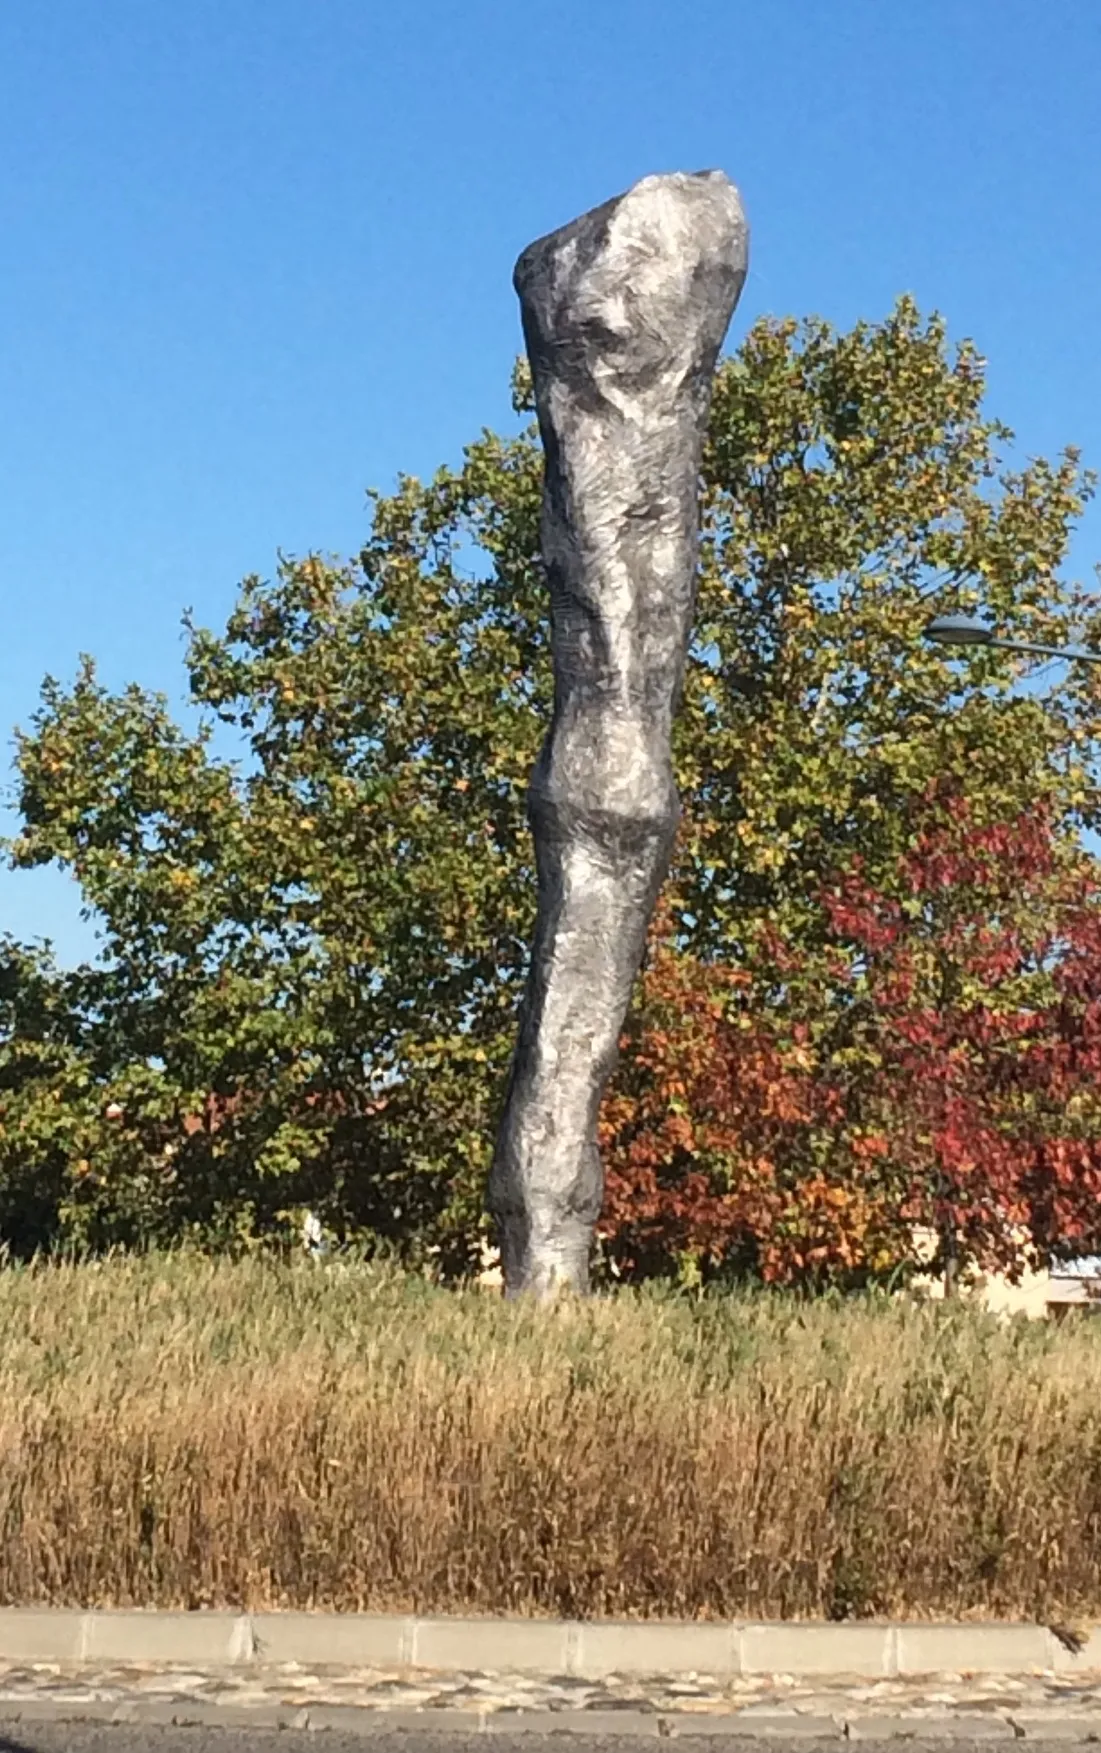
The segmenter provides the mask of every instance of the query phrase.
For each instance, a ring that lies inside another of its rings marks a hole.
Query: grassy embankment
[[[390,1611],[697,1617],[993,1616],[1080,1619],[1101,1615],[1101,1320],[1001,1327],[972,1311],[861,1301],[808,1304],[769,1295],[708,1300],[628,1294],[547,1314],[358,1267],[211,1262],[179,1256],[0,1272],[0,1602],[7,1604],[313,1607]]]

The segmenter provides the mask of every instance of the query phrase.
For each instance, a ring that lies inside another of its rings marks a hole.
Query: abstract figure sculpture
[[[604,1188],[596,1136],[599,1106],[645,946],[647,926],[669,862],[681,810],[671,765],[670,728],[679,702],[695,597],[699,472],[714,366],[747,271],[747,231],[736,189],[721,172],[653,176],[525,250],[514,269],[545,457],[542,552],[550,589],[555,690],[552,725],[533,772],[528,801],[538,875],[538,909],[531,965],[489,1186],[489,1204],[498,1225],[506,1292],[552,1296],[560,1286],[587,1290],[591,1242]]]

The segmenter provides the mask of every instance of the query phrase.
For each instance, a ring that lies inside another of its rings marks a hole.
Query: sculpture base
[[[590,1290],[590,1251],[592,1239],[592,1222],[585,1218],[557,1223],[552,1234],[532,1238],[530,1221],[521,1214],[498,1217],[501,1263],[507,1300],[528,1295],[546,1303],[564,1295],[587,1295]]]

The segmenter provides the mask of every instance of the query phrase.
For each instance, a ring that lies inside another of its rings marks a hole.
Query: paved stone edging
[[[759,1744],[849,1740],[880,1743],[905,1738],[924,1747],[949,1740],[959,1752],[979,1741],[1101,1742],[1101,1675],[954,1673],[861,1680],[850,1676],[660,1674],[584,1677],[497,1670],[357,1667],[324,1662],[271,1664],[254,1658],[206,1663],[69,1660],[0,1661],[0,1746],[5,1745],[3,1724],[64,1723],[202,1725],[227,1729],[346,1730],[358,1735],[439,1729],[455,1735],[533,1732],[688,1738],[721,1735]]]
[[[108,1611],[0,1608],[0,1662],[140,1662],[207,1665],[315,1663],[383,1667],[421,1667],[438,1671],[493,1670],[589,1677],[611,1674],[706,1673],[720,1677],[771,1674],[892,1678],[940,1672],[1018,1674],[1043,1672],[1070,1675],[1101,1671],[1101,1628],[1088,1630],[1081,1648],[1074,1652],[1047,1627],[1026,1624],[573,1622],[497,1619],[424,1618],[359,1614]]]
[[[736,1737],[740,1740],[831,1741],[1006,1742],[1012,1741],[1090,1743],[1101,1741],[1101,1715],[1039,1714],[1032,1716],[980,1716],[951,1712],[847,1717],[777,1713],[773,1715],[661,1713],[638,1710],[466,1711],[461,1709],[387,1710],[333,1704],[294,1709],[274,1705],[138,1700],[122,1704],[76,1703],[46,1699],[0,1700],[0,1724],[86,1722],[213,1727],[227,1729],[338,1731],[366,1736],[404,1731],[438,1731],[452,1735],[538,1733],[638,1736],[652,1738]]]

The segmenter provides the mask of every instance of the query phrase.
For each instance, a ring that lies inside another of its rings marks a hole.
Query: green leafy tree
[[[307,1204],[332,1231],[465,1271],[484,1233],[480,1202],[535,907],[524,792],[551,703],[546,603],[538,554],[541,453],[531,424],[507,438],[484,432],[458,467],[374,497],[368,541],[355,563],[287,559],[270,582],[248,579],[223,634],[191,627],[186,662],[201,729],[190,735],[145,691],[105,692],[87,661],[70,689],[51,682],[17,752],[22,828],[10,849],[18,866],[57,862],[75,875],[103,933],[101,964],[85,973],[77,1051],[92,1080],[94,1125],[77,1143],[28,1115],[49,1090],[23,1095],[25,1148],[0,1112],[0,1182],[57,1187],[40,1229],[99,1242],[194,1232],[226,1243],[288,1233]],[[819,898],[827,875],[858,847],[870,880],[888,884],[907,830],[904,802],[946,771],[996,804],[1044,799],[1069,834],[1097,819],[1096,717],[1086,684],[1022,693],[1014,660],[985,650],[965,669],[919,639],[930,614],[985,606],[1005,630],[1055,642],[1092,629],[1093,600],[1060,576],[1070,530],[1090,487],[1073,452],[1006,473],[998,456],[1011,434],[983,415],[983,361],[903,300],[887,320],[838,335],[822,322],[760,322],[718,375],[705,469],[699,610],[675,752],[686,817],[669,895],[682,950],[735,967],[776,942],[811,944],[823,931]],[[530,414],[530,386],[517,369],[516,411]],[[19,1054],[22,1024],[12,1012],[4,1051]],[[772,999],[790,1002],[781,974]]]
[[[0,1156],[5,1168],[0,1184],[0,1242],[17,1253],[29,1251],[54,1227],[72,1175],[78,1175],[94,1079],[84,1040],[84,1019],[76,990],[79,977],[60,973],[44,947],[26,947],[6,936],[0,940]]]

